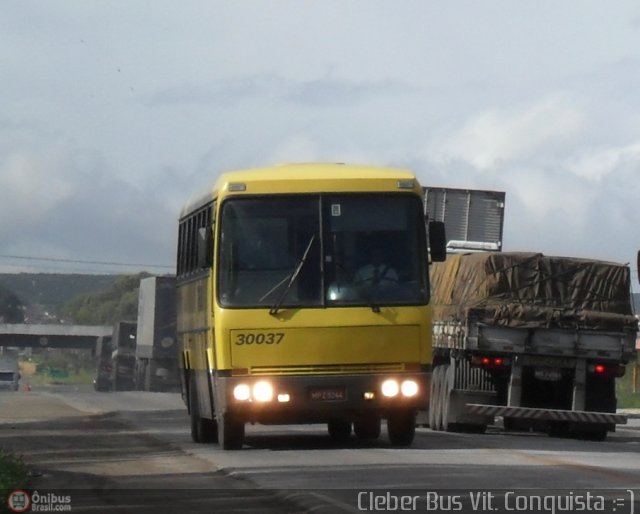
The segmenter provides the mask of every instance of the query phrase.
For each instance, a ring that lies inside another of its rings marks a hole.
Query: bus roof
[[[211,190],[194,198],[186,204],[181,213],[180,218],[202,207],[216,198],[222,196],[242,194],[268,194],[334,192],[391,192],[396,191],[413,192],[422,196],[422,190],[414,174],[409,170],[370,166],[333,163],[306,163],[304,164],[286,164],[268,167],[232,171],[221,174]],[[400,181],[404,181],[405,187],[399,187]]]

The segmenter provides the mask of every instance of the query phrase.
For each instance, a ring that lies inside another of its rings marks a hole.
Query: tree
[[[147,272],[134,275],[124,275],[120,277],[108,288],[97,292],[78,295],[64,305],[63,310],[65,317],[73,323],[95,325],[109,325],[122,320],[136,320],[137,318],[139,284],[141,279],[150,276]]]
[[[0,321],[4,323],[24,323],[24,306],[18,297],[10,291],[0,286]]]

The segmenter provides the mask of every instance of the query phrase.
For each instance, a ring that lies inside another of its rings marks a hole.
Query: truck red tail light
[[[607,364],[597,363],[593,363],[588,366],[588,372],[602,377],[614,377],[619,378],[624,376],[626,370],[625,366],[620,364],[615,363]]]
[[[476,355],[471,358],[471,364],[475,366],[480,366],[488,368],[501,368],[510,365],[510,361],[508,358],[491,356],[482,356]]]

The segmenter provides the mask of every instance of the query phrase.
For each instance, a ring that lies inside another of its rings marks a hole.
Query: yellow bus
[[[429,306],[428,255],[429,239],[432,260],[444,260],[444,227],[438,222],[425,223],[422,188],[412,173],[403,170],[334,164],[293,164],[221,174],[214,188],[185,205],[179,219],[177,262],[177,323],[182,371],[182,394],[190,415],[192,439],[197,442],[217,442],[225,449],[240,449],[244,443],[246,423],[279,424],[326,423],[332,439],[343,442],[354,432],[358,439],[375,439],[381,434],[381,419],[385,419],[391,444],[408,446],[414,440],[416,413],[427,406],[431,371],[431,319]]]

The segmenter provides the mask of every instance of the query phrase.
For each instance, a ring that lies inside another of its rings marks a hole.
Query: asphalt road
[[[248,426],[245,448],[229,453],[214,445],[197,445],[190,441],[188,417],[179,395],[141,392],[99,393],[87,389],[59,388],[0,395],[0,447],[22,455],[32,474],[31,490],[70,492],[73,512],[368,512],[380,511],[455,512],[559,512],[563,511],[640,512],[640,503],[632,504],[632,496],[640,498],[640,420],[633,420],[603,442],[557,439],[534,433],[505,433],[498,427],[491,427],[486,434],[449,434],[418,428],[414,446],[402,450],[389,445],[384,427],[382,437],[373,443],[354,440],[342,447],[331,442],[324,426]]]

